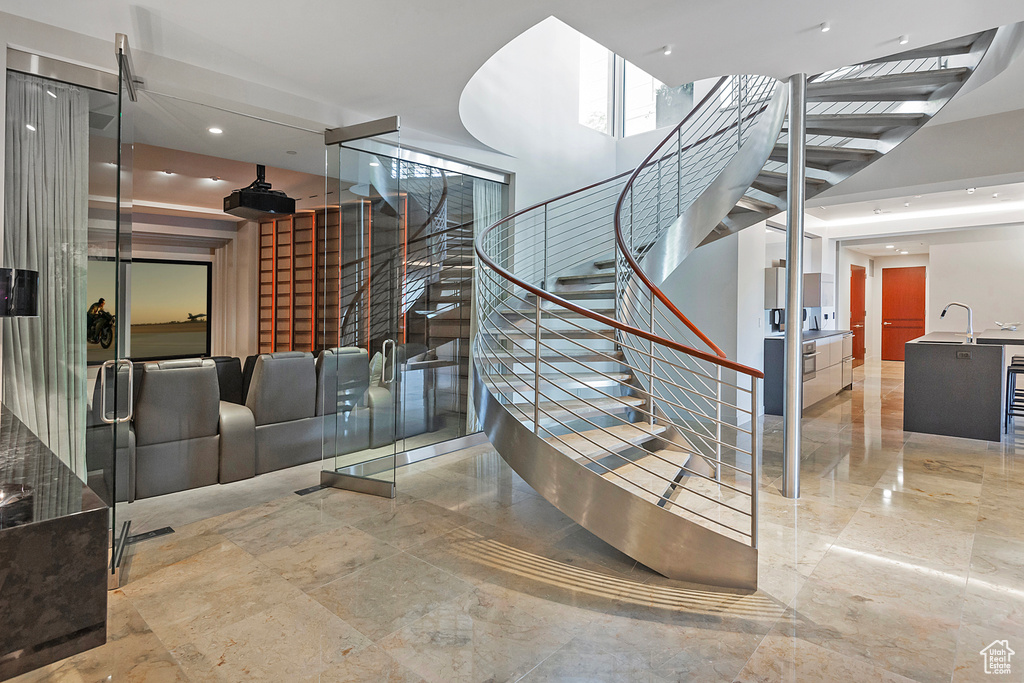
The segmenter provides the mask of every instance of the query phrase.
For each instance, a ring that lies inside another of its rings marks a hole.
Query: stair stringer
[[[789,99],[787,84],[779,81],[764,113],[750,131],[746,140],[717,176],[663,232],[648,251],[640,263],[644,271],[659,287],[709,235],[736,204],[752,184],[772,153],[786,117]],[[634,277],[630,284],[640,284]]]
[[[578,463],[534,433],[503,406],[481,379],[473,364],[474,402],[483,431],[506,463],[541,496],[581,526],[628,556],[669,578],[703,584],[753,590],[757,588],[758,549],[724,536],[642,498]]]

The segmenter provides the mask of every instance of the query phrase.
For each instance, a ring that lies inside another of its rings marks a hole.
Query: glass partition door
[[[333,198],[324,211],[318,261],[324,265],[318,275],[322,306],[322,364],[330,364],[321,384],[324,406],[323,481],[332,485],[387,496],[394,496],[396,456],[400,451],[404,429],[401,369],[408,350],[403,342],[401,272],[406,260],[407,210],[398,161],[345,145],[328,148],[327,196]]]

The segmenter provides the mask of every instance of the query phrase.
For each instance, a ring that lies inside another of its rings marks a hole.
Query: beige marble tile
[[[759,519],[763,521],[799,529],[806,529],[814,533],[834,537],[840,533],[857,509],[852,507],[839,507],[828,502],[808,497],[795,499],[785,498],[771,487],[764,490],[759,499]]]
[[[220,528],[219,533],[252,555],[258,555],[296,544],[323,533],[337,531],[344,527],[345,523],[327,511],[305,504],[298,495],[286,503],[264,515],[250,520],[246,523],[234,525],[230,528]]]
[[[789,637],[773,630],[760,644],[735,680],[739,683],[771,683],[789,681],[832,683],[838,681],[872,681],[880,683],[912,683],[912,679],[887,671],[862,660],[846,656],[796,637]]]
[[[1015,645],[1023,639],[1019,636],[1015,638],[998,628],[987,628],[983,626],[964,625],[959,632],[956,662],[951,679],[952,683],[988,683],[994,680],[1017,681],[1024,679],[1018,653],[1011,658],[1011,675],[994,675],[985,673],[985,661],[981,651],[997,640],[1009,640],[1010,647],[1019,653],[1021,649]]]
[[[978,505],[983,485],[979,482],[973,482],[954,477],[916,472],[900,463],[882,475],[875,486],[896,492],[920,495],[936,500]]]
[[[877,487],[870,493],[860,509],[877,515],[892,516],[915,522],[938,525],[962,532],[973,533],[978,521],[979,506],[974,504],[931,499],[930,497],[891,491]]]
[[[352,525],[357,528],[400,549],[406,549],[434,539],[470,521],[468,517],[422,500],[413,500],[390,511],[362,519]]]
[[[836,545],[853,550],[917,564],[934,569],[949,572],[965,578],[970,566],[974,536],[972,532],[959,531],[939,523],[927,524],[889,515],[881,515],[862,510],[856,513],[836,540]]]
[[[589,612],[492,586],[483,586],[442,606],[378,643],[392,657],[427,680],[442,683],[458,681],[518,680],[579,633],[593,617]]]
[[[583,644],[596,651],[606,653],[627,664],[619,667],[627,675],[619,680],[659,680],[732,680],[763,636],[763,632],[730,629],[728,624],[718,624],[713,629],[684,625],[668,616],[667,620],[641,619],[611,615],[599,615],[574,642]]]
[[[347,655],[342,662],[331,666],[315,676],[307,678],[303,683],[363,683],[369,681],[384,683],[420,683],[425,679],[401,665],[376,645],[372,645]]]
[[[833,546],[792,603],[792,612],[782,619],[776,629],[787,637],[800,639],[919,681],[948,681],[953,667],[965,579],[906,563],[898,564],[886,559],[843,552]]]
[[[526,683],[559,682],[577,680],[614,683],[625,681],[649,683],[666,683],[666,679],[659,676],[644,662],[635,657],[626,657],[621,654],[607,651],[590,641],[580,638],[575,638],[545,659],[525,676],[518,680]]]
[[[376,562],[310,592],[310,596],[375,642],[436,609],[445,603],[471,590],[473,585],[406,553],[400,553],[387,559]]]
[[[232,543],[225,542],[151,574],[125,586],[122,590],[156,634],[170,648],[193,641],[200,633],[225,627],[281,602],[302,598],[302,592]]]
[[[374,562],[390,557],[397,553],[398,549],[353,527],[341,527],[312,537],[298,543],[273,550],[256,556],[258,560],[304,591],[312,590]]]
[[[187,559],[203,551],[226,542],[225,537],[213,532],[193,534],[192,533],[177,533],[145,541],[130,546],[123,562],[122,571],[122,585],[126,585],[171,565]]]
[[[257,681],[301,680],[317,674],[342,662],[350,654],[371,645],[371,641],[311,598],[303,595],[248,616],[228,626],[203,632],[193,641],[176,648],[175,653],[180,653],[188,674],[196,680]]]

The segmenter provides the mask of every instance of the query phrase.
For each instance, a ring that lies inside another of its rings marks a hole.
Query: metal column
[[[800,489],[799,481],[801,453],[801,424],[803,389],[803,365],[802,352],[804,217],[806,160],[805,155],[806,120],[806,74],[798,73],[789,78],[789,121],[787,206],[787,259],[786,264],[787,286],[784,379],[784,441],[782,494],[788,498],[798,498]]]

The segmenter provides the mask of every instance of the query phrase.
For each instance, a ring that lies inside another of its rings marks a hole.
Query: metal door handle
[[[391,353],[392,357],[391,370],[391,375],[389,379],[383,380],[387,383],[394,383],[397,376],[397,358],[395,358],[396,342],[391,339],[386,339],[382,344],[382,352],[384,364],[386,368],[388,357],[388,353],[387,349],[389,343],[391,346]]]
[[[111,359],[104,362],[100,368],[100,419],[107,424],[123,423],[128,422],[132,419],[134,406],[133,395],[133,363],[126,359]],[[127,365],[128,371],[128,410],[126,416],[119,419],[116,414],[116,405],[108,418],[106,407],[106,380],[108,368],[114,368],[115,383],[117,379],[117,372],[123,364]]]
[[[883,322],[883,325],[892,325],[892,323],[890,322]]]
[[[853,325],[854,328],[860,328],[865,327],[861,324],[856,324],[858,325]]]

